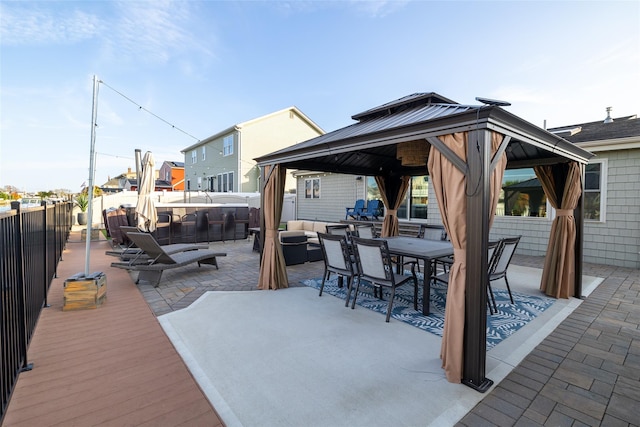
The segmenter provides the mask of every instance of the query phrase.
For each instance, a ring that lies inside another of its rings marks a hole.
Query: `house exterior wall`
[[[207,139],[197,146],[193,146],[184,152],[185,158],[185,190],[190,190],[192,191],[209,189],[209,179],[213,178],[214,191],[217,191],[217,180],[218,174],[234,171],[234,185],[233,191],[238,191],[238,182],[237,171],[238,157],[237,142],[239,139],[238,132],[232,129],[227,132],[219,135],[212,139]],[[234,150],[233,154],[227,156],[223,155],[223,139],[232,134],[234,138]],[[196,160],[194,164],[192,152],[196,151]],[[202,159],[202,150],[204,146],[205,152],[205,160]]]
[[[248,192],[259,191],[259,170],[253,159],[306,140],[314,138],[322,134],[302,116],[292,109],[286,109],[248,122],[241,127],[241,141],[240,148],[242,159],[240,166],[242,181],[242,191]],[[296,188],[296,183],[291,174],[287,174],[287,180],[285,186],[285,192],[289,192]]]
[[[601,160],[606,159],[606,205],[604,221],[584,220],[583,261],[590,263],[636,268],[640,268],[640,149],[629,149],[631,150],[599,151],[595,159]],[[490,232],[490,240],[519,235],[522,236],[516,253],[524,255],[545,256],[552,222],[551,218],[504,216],[496,216]],[[440,215],[435,194],[430,187],[429,192],[428,223],[441,223]]]
[[[607,160],[606,218],[604,222],[585,221],[584,240],[584,258],[586,262],[635,268],[640,268],[640,149],[629,149],[631,150],[603,151],[597,153],[597,158]]]
[[[172,168],[171,173],[171,183],[173,187],[174,191],[184,191],[185,184],[184,179],[184,168]]]
[[[184,168],[172,166],[172,164],[168,162],[164,162],[159,171],[158,175],[158,179],[164,180],[171,183],[172,187],[171,191],[184,191]]]
[[[296,215],[298,219],[314,220],[332,222],[336,222],[345,219],[345,212],[347,207],[353,208],[356,199],[363,198],[364,187],[363,180],[356,180],[354,175],[348,175],[328,173],[312,173],[298,175],[296,180],[297,208]],[[305,179],[320,179],[320,198],[305,198]]]
[[[597,159],[606,159],[607,171],[605,220],[602,222],[586,220],[584,224],[584,262],[640,269],[640,149],[629,150],[603,151],[597,153]],[[344,207],[353,205],[357,198],[364,198],[364,186],[351,175],[317,173],[297,176],[298,211],[297,215],[299,219],[335,221],[344,219]],[[495,240],[506,237],[522,236],[516,253],[524,255],[545,256],[552,223],[551,218],[502,216],[496,216],[490,232],[490,239]],[[321,199],[304,199],[304,179],[318,176],[321,180]],[[430,185],[427,224],[442,224],[436,196]]]
[[[207,190],[213,177],[213,189],[217,192],[219,175],[233,172],[233,192],[259,192],[260,171],[253,159],[269,153],[318,136],[324,132],[295,108],[291,107],[237,125],[212,136],[184,150],[185,168],[185,180],[190,182],[190,190]],[[232,155],[223,155],[224,137],[234,135],[234,150]],[[296,186],[295,179],[288,175],[286,186],[286,191],[294,191]],[[192,153],[196,150],[196,162],[192,162]],[[205,160],[201,159],[203,146],[205,150]]]

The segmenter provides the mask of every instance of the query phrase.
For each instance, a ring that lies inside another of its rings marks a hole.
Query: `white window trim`
[[[600,178],[601,179],[600,186],[600,216],[599,220],[585,219],[585,222],[596,223],[606,223],[606,211],[608,172],[608,159],[604,158],[600,159],[594,159],[589,162],[589,164],[601,163]]]
[[[202,161],[205,161],[206,159],[206,146],[203,146],[201,151],[202,153]]]
[[[313,178],[307,178],[303,181],[305,181],[304,193],[305,199],[321,199],[321,193],[322,195],[321,186],[321,181],[320,177],[317,177]],[[316,180],[318,183],[318,195],[316,198],[314,191],[314,185],[313,185]],[[307,182],[311,183],[310,184],[311,192],[310,197],[307,197],[306,190],[307,186]]]
[[[607,188],[607,179],[608,163],[608,159],[600,159],[596,160],[591,160],[589,164],[601,163],[600,179],[601,177],[600,188],[600,219],[597,220],[593,219],[584,219],[585,222],[594,223],[606,223],[606,210]],[[548,215],[549,219],[551,220],[555,219],[556,215],[556,209],[553,208],[547,200],[548,212],[551,212],[551,215]]]
[[[234,154],[234,137],[233,135],[229,135],[223,138],[223,156],[229,156]]]
[[[229,171],[231,172],[219,173],[217,176],[217,192],[233,192],[234,181],[235,177],[234,171]],[[229,178],[231,178],[231,183],[229,179]]]
[[[191,160],[192,164],[196,164],[197,162],[197,150],[192,150],[191,156]]]

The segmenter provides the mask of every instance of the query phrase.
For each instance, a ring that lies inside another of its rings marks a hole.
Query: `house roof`
[[[169,181],[157,179],[155,181],[155,187],[156,189],[160,189],[164,188],[171,189],[172,185]],[[135,179],[128,179],[127,181],[131,187],[137,187],[138,184],[137,179],[133,178]]]
[[[640,119],[635,115],[612,119],[613,121],[606,123],[604,120],[554,128],[550,128],[549,131],[562,137],[573,143],[577,143],[591,141],[598,141],[625,138],[634,137],[640,137]]]
[[[412,94],[352,116],[359,122],[255,159],[260,166],[279,163],[291,169],[332,172],[363,175],[399,174],[404,175],[428,175],[426,165],[415,167],[403,166],[396,156],[397,143],[431,138],[456,132],[489,129],[511,137],[506,150],[509,168],[530,167],[537,164],[565,162],[569,159],[585,163],[593,155],[562,138],[521,119],[498,106],[492,105],[461,105],[433,92]]]
[[[209,137],[183,149],[181,151],[183,154],[209,142],[227,135],[233,132],[241,130],[243,127],[248,126],[258,121],[264,120],[287,111],[291,111],[297,115],[311,127],[315,129],[320,133],[324,133],[324,130],[320,127],[295,106],[293,106],[273,112],[269,114],[262,116],[243,122],[233,125]]]
[[[184,162],[170,161],[164,161],[165,164],[167,164],[172,167],[177,168],[184,168]]]

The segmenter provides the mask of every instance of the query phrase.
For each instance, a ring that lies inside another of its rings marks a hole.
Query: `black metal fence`
[[[27,356],[27,350],[42,308],[47,306],[47,295],[52,279],[56,277],[56,270],[70,232],[72,223],[72,203],[58,203],[49,205],[21,210],[19,204],[12,204],[12,210],[0,213],[0,278],[1,282],[0,301],[0,350],[1,354],[0,377],[0,390],[2,401],[0,424],[3,419],[20,372],[31,368]]]

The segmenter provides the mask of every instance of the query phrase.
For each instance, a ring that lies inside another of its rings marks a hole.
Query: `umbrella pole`
[[[137,192],[139,196],[140,194],[141,176],[142,172],[141,159],[141,150],[136,148],[134,152],[135,154],[135,158],[136,174],[136,178]]]

